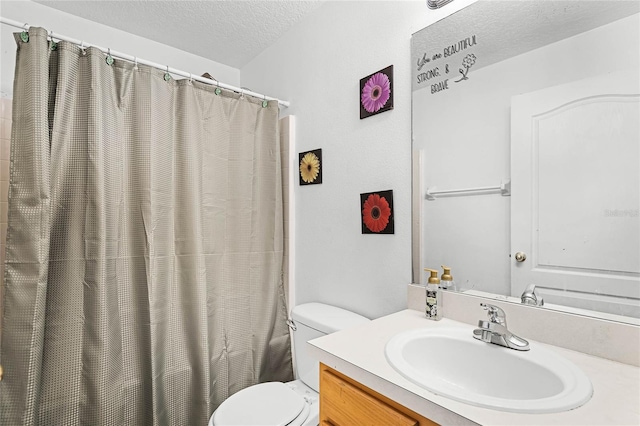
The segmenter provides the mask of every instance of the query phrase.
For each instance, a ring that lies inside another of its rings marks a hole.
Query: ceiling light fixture
[[[426,0],[427,5],[429,9],[436,9],[440,8],[449,3],[453,1],[454,0]]]

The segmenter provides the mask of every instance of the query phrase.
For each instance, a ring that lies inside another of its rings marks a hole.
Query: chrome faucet
[[[524,351],[529,350],[529,343],[525,340],[513,334],[507,329],[506,316],[504,311],[500,308],[491,304],[479,303],[487,312],[489,320],[478,320],[478,329],[473,330],[473,337],[484,342],[498,345],[517,350]]]
[[[524,304],[538,306],[544,306],[544,300],[536,294],[535,289],[536,289],[535,284],[530,284],[524,291],[521,296],[521,303]]]

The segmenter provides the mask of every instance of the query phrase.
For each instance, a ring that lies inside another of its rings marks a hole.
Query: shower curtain
[[[227,91],[217,94],[215,86],[168,78],[163,71],[118,60],[109,65],[105,54],[94,48],[82,49],[69,43],[49,44],[45,29],[30,28],[28,43],[16,36],[18,51],[15,76],[4,309],[4,328],[0,360],[6,371],[0,386],[0,425],[206,425],[210,414],[229,395],[255,382],[292,380],[291,354],[282,276],[283,238],[283,202],[277,103],[258,100]]]

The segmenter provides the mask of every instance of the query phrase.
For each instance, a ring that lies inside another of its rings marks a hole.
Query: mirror
[[[640,324],[640,4],[635,1],[479,1],[412,35],[413,176],[413,282],[425,284],[424,267],[451,266],[457,290],[486,295],[521,303],[521,294],[533,283],[537,297],[544,299],[544,307]]]

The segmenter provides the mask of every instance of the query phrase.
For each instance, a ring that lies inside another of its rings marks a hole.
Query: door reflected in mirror
[[[480,1],[414,34],[412,38],[413,83],[414,215],[414,282],[424,284],[422,268],[450,265],[459,290],[511,298],[519,303],[522,292],[532,283],[548,307],[640,324],[640,4],[634,1]],[[518,251],[526,256],[523,261],[515,261]]]

